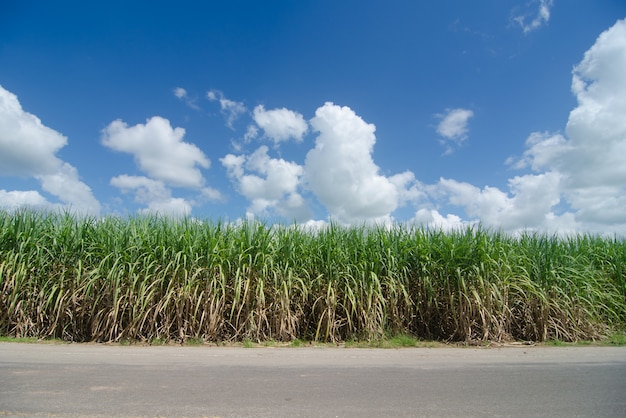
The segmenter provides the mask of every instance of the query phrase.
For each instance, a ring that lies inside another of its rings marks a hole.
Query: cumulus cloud
[[[234,123],[242,114],[246,113],[247,109],[243,103],[230,100],[225,97],[221,91],[215,90],[210,90],[207,94],[207,98],[211,101],[218,101],[220,104],[222,114],[226,117],[226,123],[229,128],[234,129]]]
[[[405,172],[391,176],[388,179],[396,188],[398,192],[398,206],[402,206],[408,203],[416,204],[426,199],[427,197],[424,184],[417,180],[413,172],[407,170]]]
[[[415,214],[411,222],[430,229],[446,231],[458,231],[472,224],[462,220],[458,215],[449,214],[444,217],[436,210],[432,209],[420,208]]]
[[[34,176],[41,182],[42,189],[46,192],[58,197],[65,205],[71,209],[82,213],[97,214],[100,210],[100,204],[93,196],[90,188],[80,180],[76,168],[69,164],[64,162],[55,173]]]
[[[251,202],[248,212],[248,216],[268,216],[273,211],[282,216],[298,220],[308,219],[311,214],[304,200],[298,191],[304,169],[299,164],[268,156],[268,146],[262,146],[250,155],[242,155],[236,156],[230,153],[220,160],[222,164],[227,170],[229,177],[235,182],[239,192]]]
[[[317,135],[315,147],[308,152],[304,166],[278,158],[270,158],[268,146],[261,146],[251,154],[228,154],[220,160],[239,192],[250,201],[247,216],[265,216],[275,214],[302,222],[311,222],[312,212],[302,192],[312,192],[318,201],[326,207],[330,218],[346,224],[363,222],[388,224],[393,220],[392,213],[398,207],[408,203],[414,203],[427,198],[423,186],[409,170],[389,177],[379,174],[379,169],[372,157],[375,140],[375,126],[367,123],[348,107],[341,107],[329,102],[317,109],[315,117],[307,123],[300,114],[284,109],[266,110],[260,105],[255,110],[255,120],[266,136],[271,137],[276,143],[292,138],[300,138],[308,129],[309,123]]]
[[[67,138],[56,131],[42,124],[39,118],[23,110],[16,96],[0,86],[0,174],[15,176],[30,176],[34,174],[45,174],[54,173],[63,162],[55,155],[59,150],[67,145]]]
[[[240,155],[236,156],[232,154],[229,154],[219,160],[226,169],[227,169],[228,175],[232,178],[239,180],[244,174],[244,170],[243,166],[246,160],[246,155]]]
[[[206,187],[201,190],[201,194],[202,196],[210,201],[219,202],[224,200],[224,197],[220,191],[216,189],[210,187]]]
[[[55,207],[59,208],[62,206],[52,204],[37,191],[8,191],[0,189],[0,207],[10,210],[14,210],[25,207],[40,209],[49,209]]]
[[[130,127],[120,119],[113,122],[102,132],[102,144],[111,149],[133,155],[138,166],[147,176],[132,176],[124,174],[111,179],[111,184],[125,193],[133,193],[135,202],[147,205],[139,212],[149,212],[167,215],[183,216],[190,213],[192,206],[204,201],[223,201],[223,196],[218,190],[205,186],[205,180],[200,169],[210,167],[210,161],[196,145],[184,141],[185,130],[181,128],[173,128],[167,119],[156,116],[147,120],[146,124],[139,124]],[[198,200],[189,201],[171,195],[173,187],[183,187],[197,190]]]
[[[182,141],[186,131],[182,128],[173,129],[167,119],[156,116],[147,120],[146,124],[139,124],[130,127],[121,120],[113,121],[102,133],[102,144],[111,149],[133,155],[140,169],[154,179],[162,180],[170,186],[191,187],[197,188],[203,186],[204,178],[199,168],[209,168],[211,162],[196,145]]]
[[[546,229],[550,220],[554,219],[557,215],[551,209],[560,202],[560,175],[556,173],[545,173],[536,175],[517,176],[509,180],[509,187],[510,193],[504,192],[497,188],[487,186],[482,189],[467,183],[449,179],[441,179],[436,186],[436,192],[446,198],[453,205],[460,206],[464,208],[467,215],[487,226],[508,230],[527,229]]]
[[[78,172],[73,166],[57,157],[57,152],[68,144],[67,138],[56,131],[44,125],[38,117],[23,110],[17,96],[0,86],[0,175],[9,176],[32,177],[40,181],[42,190],[56,197],[68,208],[82,213],[93,214],[99,213],[100,205],[93,195],[91,189],[79,179]],[[38,191],[10,191],[0,190],[0,207],[31,206],[53,208],[63,206],[48,201]]]
[[[567,201],[576,212],[576,221],[607,226],[626,223],[626,165],[623,160],[626,155],[626,61],[626,18],[600,35],[593,46],[586,52],[583,59],[573,70],[572,90],[578,101],[578,106],[570,113],[566,128],[566,135],[545,133],[532,133],[527,140],[527,150],[515,166],[519,168],[529,166],[535,171],[550,170],[558,172],[562,176],[561,189]]]
[[[186,216],[190,214],[191,210],[191,204],[181,198],[176,198],[172,197],[170,189],[166,187],[163,181],[154,180],[143,176],[138,176],[120,175],[111,179],[110,184],[120,189],[122,193],[133,193],[135,201],[138,203],[147,205],[147,207],[139,210],[140,213],[150,213],[168,216]]]
[[[442,137],[440,141],[442,145],[446,146],[446,154],[453,152],[454,146],[458,146],[467,139],[468,127],[469,118],[473,117],[473,111],[460,108],[454,109],[446,109],[445,113],[436,115],[437,118],[441,119],[435,131]]]
[[[526,150],[520,159],[509,159],[508,163],[517,169],[530,168],[533,173],[514,177],[508,181],[508,192],[492,187],[479,188],[469,184],[449,179],[441,179],[439,183],[426,188],[430,197],[436,200],[444,200],[453,205],[462,207],[468,216],[487,225],[508,230],[518,230],[526,228],[564,233],[578,231],[609,233],[626,233],[626,165],[623,160],[626,155],[626,53],[626,19],[622,19],[599,36],[593,46],[585,53],[582,61],[573,68],[572,91],[579,103],[571,112],[564,133],[533,132],[526,141]]]
[[[328,102],[317,110],[315,116],[309,123],[318,134],[315,147],[307,153],[305,164],[305,176],[307,185],[329,212],[343,222],[350,223],[362,220],[387,219],[398,206],[400,194],[395,184],[388,178],[379,174],[379,168],[371,158],[375,141],[375,125],[367,123],[350,109]]]
[[[550,168],[552,161],[557,161],[569,146],[566,139],[560,134],[552,134],[548,132],[533,132],[527,139],[525,144],[527,148],[521,159],[517,161],[513,158],[508,159],[508,163],[513,165],[515,169],[522,169],[529,166],[535,171],[539,171],[543,169]]]
[[[535,30],[548,23],[549,21],[554,1],[552,0],[538,0],[529,4],[538,8],[517,15],[513,17],[513,21],[517,23],[525,34]]]
[[[264,132],[266,136],[272,140],[276,144],[293,138],[298,142],[302,142],[304,134],[308,131],[308,125],[301,114],[284,108],[269,110],[265,110],[264,105],[258,105],[253,112],[253,117],[256,123]]]
[[[582,187],[600,184],[610,186],[626,185],[626,167],[623,163],[623,157],[626,153],[626,87],[626,19],[619,21],[609,30],[601,34],[594,45],[586,52],[583,60],[573,70],[572,90],[578,101],[578,105],[570,114],[566,129],[569,142],[563,146],[566,149],[562,169],[567,172],[573,187]],[[584,161],[589,169],[580,171],[578,165]]]

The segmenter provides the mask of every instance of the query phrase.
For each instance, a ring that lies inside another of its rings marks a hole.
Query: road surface
[[[73,417],[109,416],[128,417],[392,417],[396,416],[427,417],[509,416],[532,417],[626,417],[626,347],[540,347],[383,349],[331,348],[255,348],[187,347],[154,347],[72,344],[68,345],[0,343],[0,416]]]

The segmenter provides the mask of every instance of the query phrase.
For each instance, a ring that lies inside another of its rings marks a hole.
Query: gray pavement
[[[102,416],[137,417],[195,417],[212,416],[235,417],[420,417],[516,416],[525,417],[626,417],[626,347],[545,347],[388,349],[292,348],[152,347],[77,344],[63,345],[0,343],[0,416],[73,417]]]

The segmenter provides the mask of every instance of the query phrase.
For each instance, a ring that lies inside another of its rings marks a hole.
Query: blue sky
[[[316,225],[333,220],[347,224],[415,222],[450,229],[477,223],[509,231],[525,229],[553,232],[626,233],[626,20],[626,4],[621,1],[563,0],[419,1],[119,2],[56,2],[8,0],[0,3],[0,206],[10,209],[21,207],[66,208],[97,215],[154,212],[234,221],[248,217]]]

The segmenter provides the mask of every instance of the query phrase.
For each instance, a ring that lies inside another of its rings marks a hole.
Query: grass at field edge
[[[166,342],[161,340],[149,341],[130,341],[126,340],[115,343],[77,343],[55,339],[19,338],[0,336],[0,342],[5,343],[50,344],[80,344],[91,345],[100,344],[116,346],[168,346],[201,347],[230,347],[253,348],[299,348],[308,347],[331,348],[372,348],[389,349],[412,348],[437,348],[458,347],[481,348],[496,348],[518,346],[565,347],[605,347],[609,346],[622,347],[626,346],[626,331],[615,333],[606,338],[594,341],[584,340],[573,342],[566,342],[559,340],[551,340],[544,342],[522,341],[497,342],[493,341],[467,342],[448,342],[419,340],[409,336],[401,335],[369,341],[348,341],[337,343],[325,343],[296,339],[290,342],[267,341],[255,342],[248,340],[241,342],[209,342],[193,339],[184,343]]]

